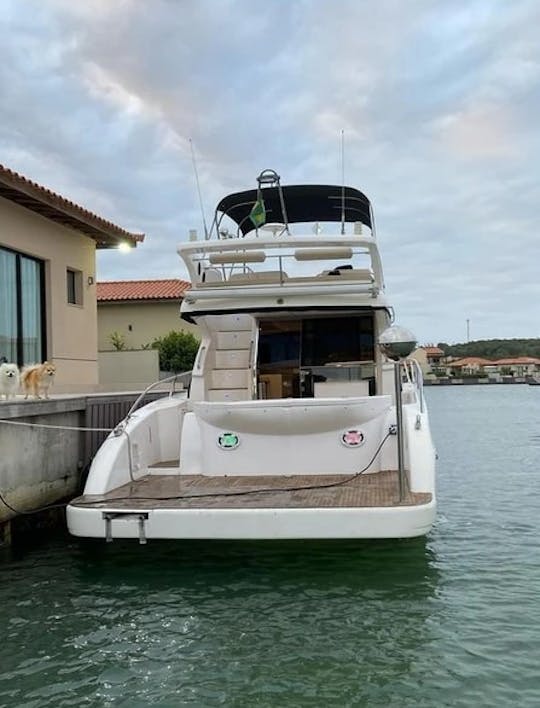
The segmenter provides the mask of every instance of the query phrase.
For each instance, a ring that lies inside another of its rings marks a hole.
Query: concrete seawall
[[[17,509],[28,510],[51,503],[68,496],[77,490],[80,473],[84,466],[84,441],[82,432],[5,424],[0,423],[0,491],[10,505]],[[0,406],[0,418],[13,422],[75,427],[83,427],[85,422],[86,397],[19,403],[5,403]],[[0,523],[17,515],[0,502]]]
[[[0,402],[0,493],[11,507],[19,511],[29,511],[76,495],[80,490],[83,474],[107,432],[89,432],[79,429],[84,428],[112,428],[125,416],[139,394],[133,392],[125,394],[112,394],[76,396],[57,396],[49,400],[30,401]],[[18,514],[0,501],[0,527],[5,526]],[[151,393],[146,399],[145,403],[165,394],[161,393]],[[59,430],[40,426],[60,426]],[[0,528],[0,544],[3,535]]]
[[[528,384],[530,380],[530,377],[518,377],[504,376],[499,378],[477,377],[466,377],[462,378],[454,377],[441,377],[436,379],[428,378],[424,378],[424,386],[448,386],[471,385],[497,385],[504,384],[508,385],[517,384]]]

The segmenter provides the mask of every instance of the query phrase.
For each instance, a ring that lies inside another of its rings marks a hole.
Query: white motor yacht
[[[193,283],[181,305],[181,318],[198,325],[201,340],[188,391],[174,393],[132,410],[107,438],[93,460],[83,494],[68,505],[67,515],[70,532],[81,537],[155,539],[313,539],[414,537],[429,532],[435,517],[435,456],[423,394],[421,369],[409,355],[416,344],[410,332],[392,324],[392,309],[387,302],[370,201],[361,191],[350,187],[317,185],[282,186],[278,175],[268,169],[259,175],[257,188],[227,196],[218,204],[210,234],[201,241],[193,238],[177,247]]]

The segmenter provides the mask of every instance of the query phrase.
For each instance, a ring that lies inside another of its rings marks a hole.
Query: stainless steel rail
[[[125,427],[136,410],[149,392],[163,384],[167,383],[171,384],[168,396],[172,397],[176,392],[175,384],[183,377],[191,377],[192,370],[181,372],[157,381],[149,385],[137,398],[122,421],[115,427],[113,432],[115,436],[121,435],[124,431]]]

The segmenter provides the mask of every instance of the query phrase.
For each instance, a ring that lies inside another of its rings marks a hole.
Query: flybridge
[[[266,295],[279,290],[290,295],[304,295],[307,288],[310,293],[315,285],[318,293],[362,293],[376,298],[384,289],[382,267],[375,239],[370,236],[285,236],[278,238],[266,236],[182,244],[178,246],[178,252],[186,264],[193,287],[187,296],[188,300],[235,296],[238,288],[246,288],[254,294]]]
[[[192,233],[190,242],[178,245],[178,252],[186,264],[192,285],[183,305],[184,316],[199,301],[204,301],[205,310],[210,300],[226,300],[222,307],[244,307],[248,296],[253,307],[304,307],[307,301],[323,306],[334,306],[336,298],[345,297],[338,303],[347,306],[358,306],[360,296],[370,307],[386,307],[382,267],[374,232],[374,223],[370,201],[361,191],[350,187],[322,185],[295,185],[282,187],[279,175],[272,170],[264,170],[257,179],[257,189],[230,194],[218,202],[212,227],[205,240],[198,242]],[[340,233],[326,234],[322,224],[341,224]],[[292,234],[293,223],[298,230],[305,235]]]

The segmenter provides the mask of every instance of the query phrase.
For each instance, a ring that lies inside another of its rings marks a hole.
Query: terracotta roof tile
[[[55,222],[78,231],[95,239],[98,248],[117,247],[121,241],[127,241],[133,246],[144,240],[144,234],[130,232],[74,203],[54,192],[32,181],[0,164],[0,196],[19,204]]]
[[[97,302],[104,302],[134,300],[178,300],[182,298],[185,291],[191,287],[190,283],[186,281],[178,279],[163,279],[160,280],[105,281],[97,283]]]
[[[523,356],[524,357],[505,358],[497,360],[491,363],[499,366],[502,365],[526,365],[531,364],[540,365],[540,360],[539,358]]]
[[[474,365],[483,366],[487,365],[491,365],[495,362],[484,358],[478,357],[467,357],[459,359],[453,361],[448,365],[451,367],[465,367]]]

